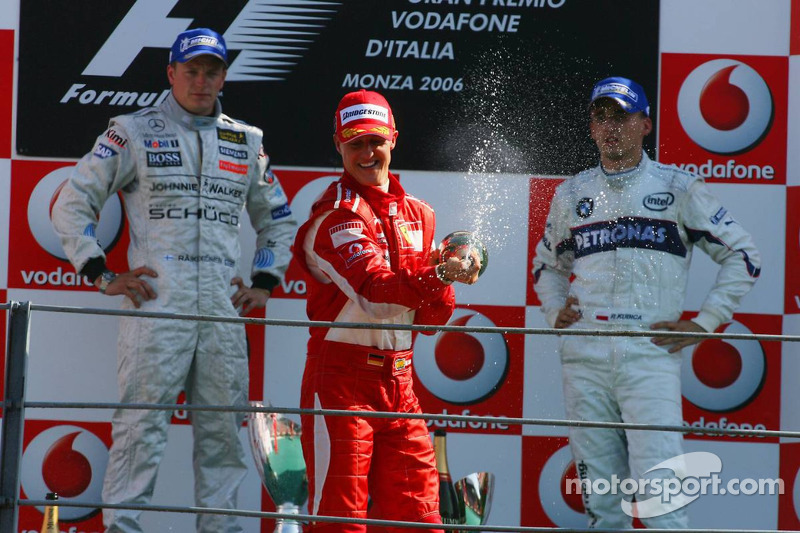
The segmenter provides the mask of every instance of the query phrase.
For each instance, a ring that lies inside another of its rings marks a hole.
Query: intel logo
[[[645,208],[655,211],[665,211],[668,207],[674,203],[674,194],[667,192],[650,194],[644,197],[643,202]]]

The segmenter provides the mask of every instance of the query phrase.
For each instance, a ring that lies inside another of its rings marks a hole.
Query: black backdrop
[[[247,45],[229,43],[232,69],[243,50],[267,41],[262,37],[299,39],[286,51],[296,56],[277,80],[226,81],[222,99],[225,113],[265,129],[265,147],[277,166],[338,166],[340,162],[331,142],[333,112],[340,96],[355,87],[344,86],[346,81],[363,84],[382,75],[391,87],[380,89],[395,110],[400,136],[392,167],[400,169],[568,174],[595,163],[596,152],[588,136],[585,106],[593,82],[610,74],[635,78],[646,87],[655,119],[658,66],[659,0],[460,0],[452,3],[417,0],[344,0],[340,2],[297,1],[285,8],[266,0],[177,0],[167,17],[187,19],[191,27],[210,26],[225,34],[234,25],[248,33],[247,25],[236,22],[242,13],[279,14],[265,35],[252,34]],[[165,70],[169,46],[145,46],[121,76],[84,75],[84,70],[128,12],[154,6],[152,0],[26,0],[21,3],[19,76],[16,149],[23,156],[73,158],[82,156],[113,115],[134,111],[138,106],[109,105],[110,96],[97,104],[86,94],[87,104],[65,96],[74,84],[85,84],[77,93],[88,90],[160,93],[168,87]],[[152,24],[142,23],[141,34],[149,34],[165,17],[154,13]],[[481,29],[492,15],[506,31]],[[651,136],[646,147],[652,153],[655,139]],[[449,29],[461,21],[461,31]]]

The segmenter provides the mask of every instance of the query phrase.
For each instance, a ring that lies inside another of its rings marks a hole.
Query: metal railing
[[[47,500],[20,499],[20,476],[26,408],[129,409],[158,410],[261,412],[299,415],[358,416],[373,418],[414,418],[435,421],[563,427],[582,427],[645,430],[714,435],[800,438],[800,431],[752,430],[554,419],[521,418],[423,413],[419,414],[277,407],[238,407],[214,405],[94,403],[86,402],[32,402],[26,400],[26,390],[31,312],[69,313],[234,323],[297,327],[331,327],[351,329],[379,329],[421,331],[447,331],[534,335],[654,337],[687,337],[705,339],[734,339],[791,342],[800,342],[799,335],[781,335],[625,330],[569,330],[549,328],[511,328],[489,327],[396,325],[209,316],[43,305],[26,302],[0,303],[0,309],[8,311],[8,329],[6,363],[6,382],[4,391],[0,459],[0,531],[17,531],[19,506],[48,506]],[[228,514],[243,517],[346,523],[413,528],[430,528],[430,524],[381,520],[302,515],[231,509],[60,501],[58,506],[69,507],[126,509],[147,511],[202,514]],[[471,526],[461,525],[441,525],[442,530],[517,532],[554,531],[547,527],[503,526],[483,525]],[[722,529],[687,529],[709,533],[731,531]],[[766,530],[740,530],[735,532],[761,532]],[[557,531],[584,531],[561,528]]]

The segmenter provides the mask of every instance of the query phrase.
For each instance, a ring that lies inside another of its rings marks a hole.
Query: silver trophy
[[[482,241],[471,232],[467,231],[456,231],[447,235],[441,242],[439,248],[441,262],[447,261],[448,258],[454,256],[460,259],[466,259],[471,257],[471,251],[475,250],[481,262],[481,267],[479,272],[479,276],[484,273],[488,265],[488,252]]]
[[[465,506],[466,525],[481,525],[486,524],[491,507],[492,502],[495,479],[493,474],[488,472],[477,472],[469,475],[455,482],[455,489],[459,497],[463,499]]]
[[[252,451],[257,470],[268,494],[274,503],[279,514],[299,514],[300,508],[308,499],[308,483],[305,464],[300,440],[301,432],[300,424],[275,413],[254,412],[248,414],[248,427]],[[300,533],[302,529],[300,522],[289,519],[277,519],[274,533]],[[264,407],[261,402],[251,402],[252,407]]]

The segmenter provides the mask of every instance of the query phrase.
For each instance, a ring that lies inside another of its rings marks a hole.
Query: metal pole
[[[30,302],[11,302],[8,320],[8,335],[6,355],[6,369],[2,426],[0,458],[0,531],[7,532],[17,531],[18,523],[18,510],[20,482],[20,471],[23,445],[24,405],[26,389],[26,377],[29,347],[30,315]]]

